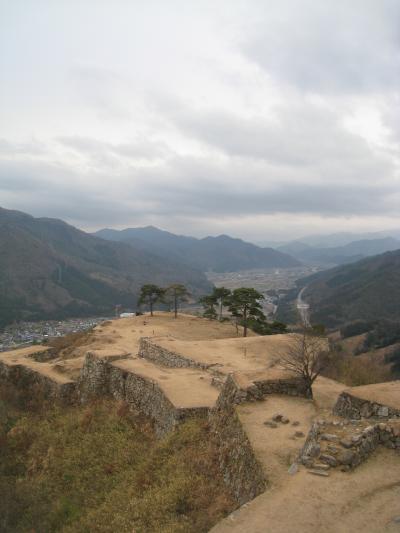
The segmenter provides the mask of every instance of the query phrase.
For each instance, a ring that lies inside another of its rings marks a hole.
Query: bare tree
[[[302,378],[305,384],[307,396],[313,399],[313,394],[312,387],[315,380],[327,366],[330,361],[330,354],[329,345],[327,339],[317,333],[311,328],[304,328],[302,334],[292,335],[288,349],[280,358],[280,364],[287,370]]]

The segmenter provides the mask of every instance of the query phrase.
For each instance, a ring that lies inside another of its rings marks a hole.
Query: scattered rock
[[[348,449],[352,447],[353,445],[352,441],[348,439],[342,439],[341,441],[340,439],[340,443],[344,448]]]
[[[299,469],[298,464],[296,463],[292,463],[288,470],[289,475],[293,475],[297,473]]]
[[[314,443],[310,448],[308,452],[311,457],[318,457],[320,453],[321,449],[320,445],[318,443]]]
[[[265,421],[264,424],[265,425],[268,427],[273,428],[277,428],[278,426],[275,422],[269,421]]]
[[[327,452],[328,451],[332,454],[337,454],[340,450],[339,448],[331,444],[328,444],[327,448]]]
[[[337,460],[334,456],[327,454],[321,454],[319,458],[321,461],[327,464],[332,467],[336,467],[338,464]]]
[[[325,470],[320,470],[313,468],[315,469],[308,469],[307,472],[311,474],[320,476],[324,477],[328,477],[330,473]]]
[[[272,420],[275,422],[280,422],[282,420],[283,416],[282,414],[278,413],[277,413],[272,416]]]
[[[290,420],[288,420],[290,419],[284,416],[282,416],[281,421],[282,424],[288,424]]]
[[[302,464],[308,468],[312,468],[314,464],[314,463],[313,459],[309,456],[303,456],[301,459]]]
[[[299,426],[300,424],[300,422],[298,421],[293,421],[292,424],[292,426]]]
[[[354,460],[356,455],[353,451],[349,450],[344,450],[338,455],[337,459],[340,464],[344,465],[351,465]]]
[[[330,465],[329,464],[321,463],[314,463],[313,465],[316,469],[320,470],[324,470],[326,471],[330,469]]]
[[[339,440],[339,438],[336,434],[324,433],[320,436],[321,440],[329,441],[331,442],[335,442]]]
[[[388,417],[389,413],[389,408],[387,406],[383,406],[378,409],[378,416],[381,417]]]
[[[297,431],[294,433],[294,437],[299,438],[303,437],[306,435],[301,431]]]

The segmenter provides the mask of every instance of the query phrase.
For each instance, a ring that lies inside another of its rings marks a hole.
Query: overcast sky
[[[225,233],[255,241],[297,238],[304,234],[343,231],[373,231],[400,227],[400,0],[209,0],[107,0],[0,0],[0,205],[40,216],[58,217],[86,230],[153,225],[178,233],[201,236]]]

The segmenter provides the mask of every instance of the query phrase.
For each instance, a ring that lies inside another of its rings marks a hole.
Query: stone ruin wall
[[[263,396],[269,394],[282,394],[286,395],[293,396],[307,397],[307,389],[304,382],[301,378],[293,377],[294,378],[263,380],[255,380],[254,383],[260,391]]]
[[[195,361],[181,355],[171,350],[169,350],[151,341],[149,338],[144,337],[140,339],[138,357],[144,358],[162,366],[177,368],[191,367],[205,370],[211,366],[212,366]]]
[[[155,425],[156,433],[160,436],[170,431],[178,424],[189,418],[206,418],[208,414],[208,408],[176,408],[168,399],[158,384],[151,380],[113,365],[113,358],[99,358],[94,354],[89,352],[86,356],[81,373],[79,388],[81,401],[85,402],[92,398],[109,395],[118,400],[126,402],[131,408],[139,410],[142,414],[151,418]]]
[[[0,360],[0,379],[7,381],[11,383],[20,389],[37,387],[41,394],[43,394],[43,399],[54,401],[63,405],[70,405],[77,401],[77,390],[76,383],[72,381],[63,383],[58,382],[47,376],[31,368],[21,364],[15,365],[8,365],[4,362]]]
[[[267,485],[267,481],[261,465],[256,458],[252,447],[235,409],[235,405],[239,403],[246,398],[246,393],[240,391],[232,375],[228,377],[214,408],[210,412],[209,419],[210,427],[218,449],[219,468],[222,473],[224,481],[240,505],[251,500],[264,491]]]
[[[365,418],[378,417],[383,419],[387,418],[400,417],[400,410],[355,396],[345,391],[339,395],[339,396],[333,410],[334,414],[351,419],[360,419]]]
[[[396,419],[391,419],[385,422],[379,422],[372,424],[353,434],[352,438],[347,438],[339,441],[333,440],[333,449],[337,449],[338,453],[331,452],[332,455],[321,454],[320,441],[336,435],[327,434],[324,425],[318,422],[314,422],[308,435],[306,441],[298,459],[299,462],[307,466],[315,460],[328,463],[332,467],[343,467],[350,469],[357,467],[369,457],[376,449],[380,445],[387,447],[385,448],[400,450],[400,421]]]

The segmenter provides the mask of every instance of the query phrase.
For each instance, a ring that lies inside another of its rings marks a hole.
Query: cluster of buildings
[[[88,330],[104,320],[109,320],[105,317],[97,317],[93,318],[81,318],[69,319],[61,321],[52,321],[22,322],[8,326],[2,331],[0,331],[0,352],[21,346],[42,342],[47,338],[63,336],[72,333]]]

